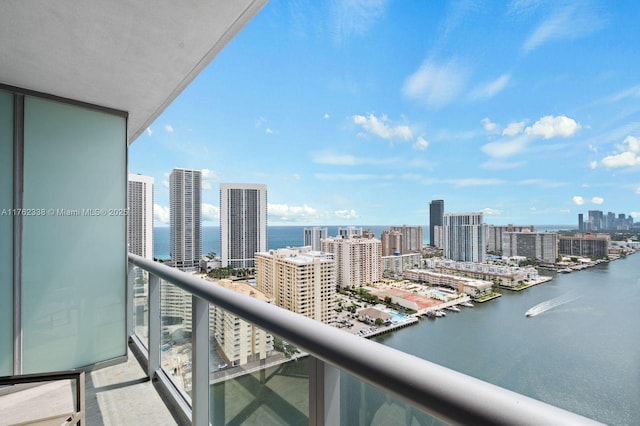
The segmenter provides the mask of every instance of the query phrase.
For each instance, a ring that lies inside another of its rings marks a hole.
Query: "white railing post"
[[[334,425],[340,424],[340,371],[336,368],[310,355],[309,360],[309,425],[315,426]]]
[[[192,425],[197,426],[209,426],[209,407],[210,403],[209,398],[210,389],[209,374],[209,302],[196,296],[192,296],[192,392],[191,396],[192,400]]]
[[[135,333],[134,310],[134,301],[135,267],[132,263],[128,263],[127,272],[126,302],[126,326],[127,336],[133,336]]]
[[[149,273],[148,288],[148,368],[147,373],[149,378],[153,379],[156,371],[160,368],[161,358],[161,337],[162,333],[161,328],[161,279],[157,276]]]

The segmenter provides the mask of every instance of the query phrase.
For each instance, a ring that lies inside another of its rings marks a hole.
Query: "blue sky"
[[[168,173],[175,167],[203,169],[203,214],[206,225],[218,225],[219,182],[267,183],[270,225],[347,225],[428,224],[428,204],[431,199],[445,199],[445,212],[485,211],[485,222],[495,224],[577,224],[577,215],[592,210],[632,214],[640,221],[640,7],[635,1],[430,1],[271,1],[129,149],[129,171],[155,177],[155,225],[168,221]]]

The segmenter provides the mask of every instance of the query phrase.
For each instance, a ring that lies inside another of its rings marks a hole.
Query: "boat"
[[[529,317],[533,316],[534,312],[534,308],[530,309],[525,312],[525,316],[528,317]]]
[[[446,313],[444,311],[440,310],[436,310],[435,313],[436,317],[442,317],[446,316]]]
[[[457,307],[453,305],[451,306],[449,306],[444,309],[446,309],[450,311],[456,312],[460,312],[460,309]]]
[[[472,308],[475,306],[471,303],[472,302],[466,301],[461,303],[460,304],[460,305],[465,307]]]

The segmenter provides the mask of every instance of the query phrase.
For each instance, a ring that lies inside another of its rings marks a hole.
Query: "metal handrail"
[[[86,412],[85,407],[85,372],[82,370],[66,370],[64,371],[58,371],[54,372],[29,374],[0,377],[0,385],[12,385],[47,382],[65,380],[75,380],[76,384],[75,391],[76,407],[75,412],[70,415],[65,424],[85,425]],[[38,419],[42,421],[47,419]],[[58,418],[56,416],[51,418]]]
[[[551,425],[570,425],[601,424],[596,421],[438,365],[406,353],[354,335],[278,307],[235,292],[168,266],[129,253],[128,258],[131,263],[196,296],[229,311],[301,348],[306,352],[332,366],[380,389],[446,422],[454,424]]]

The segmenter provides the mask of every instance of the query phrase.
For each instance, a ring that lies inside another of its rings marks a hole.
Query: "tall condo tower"
[[[434,226],[443,226],[444,206],[444,200],[432,200],[429,205],[430,211],[430,218],[429,229],[430,233],[429,237],[431,246],[436,246],[435,233]]]
[[[263,252],[267,250],[267,186],[263,184],[248,184],[220,183],[220,238],[222,267],[230,266],[234,268],[249,268],[255,266],[254,256],[256,252]]]
[[[321,251],[321,240],[328,238],[328,228],[324,227],[313,227],[311,228],[304,228],[304,246],[311,246],[313,251]]]
[[[483,214],[480,212],[472,213],[449,213],[444,215],[443,226],[443,243],[444,247],[443,252],[445,259],[467,262],[484,263],[486,256],[486,245],[485,226],[483,223]]]
[[[128,252],[141,256],[148,259],[153,259],[153,189],[154,181],[153,177],[145,176],[137,174],[129,174],[127,188],[128,204],[127,227],[127,244]]]
[[[186,271],[197,270],[202,253],[201,200],[201,171],[188,169],[176,168],[170,173],[170,235],[171,259],[174,266]]]

